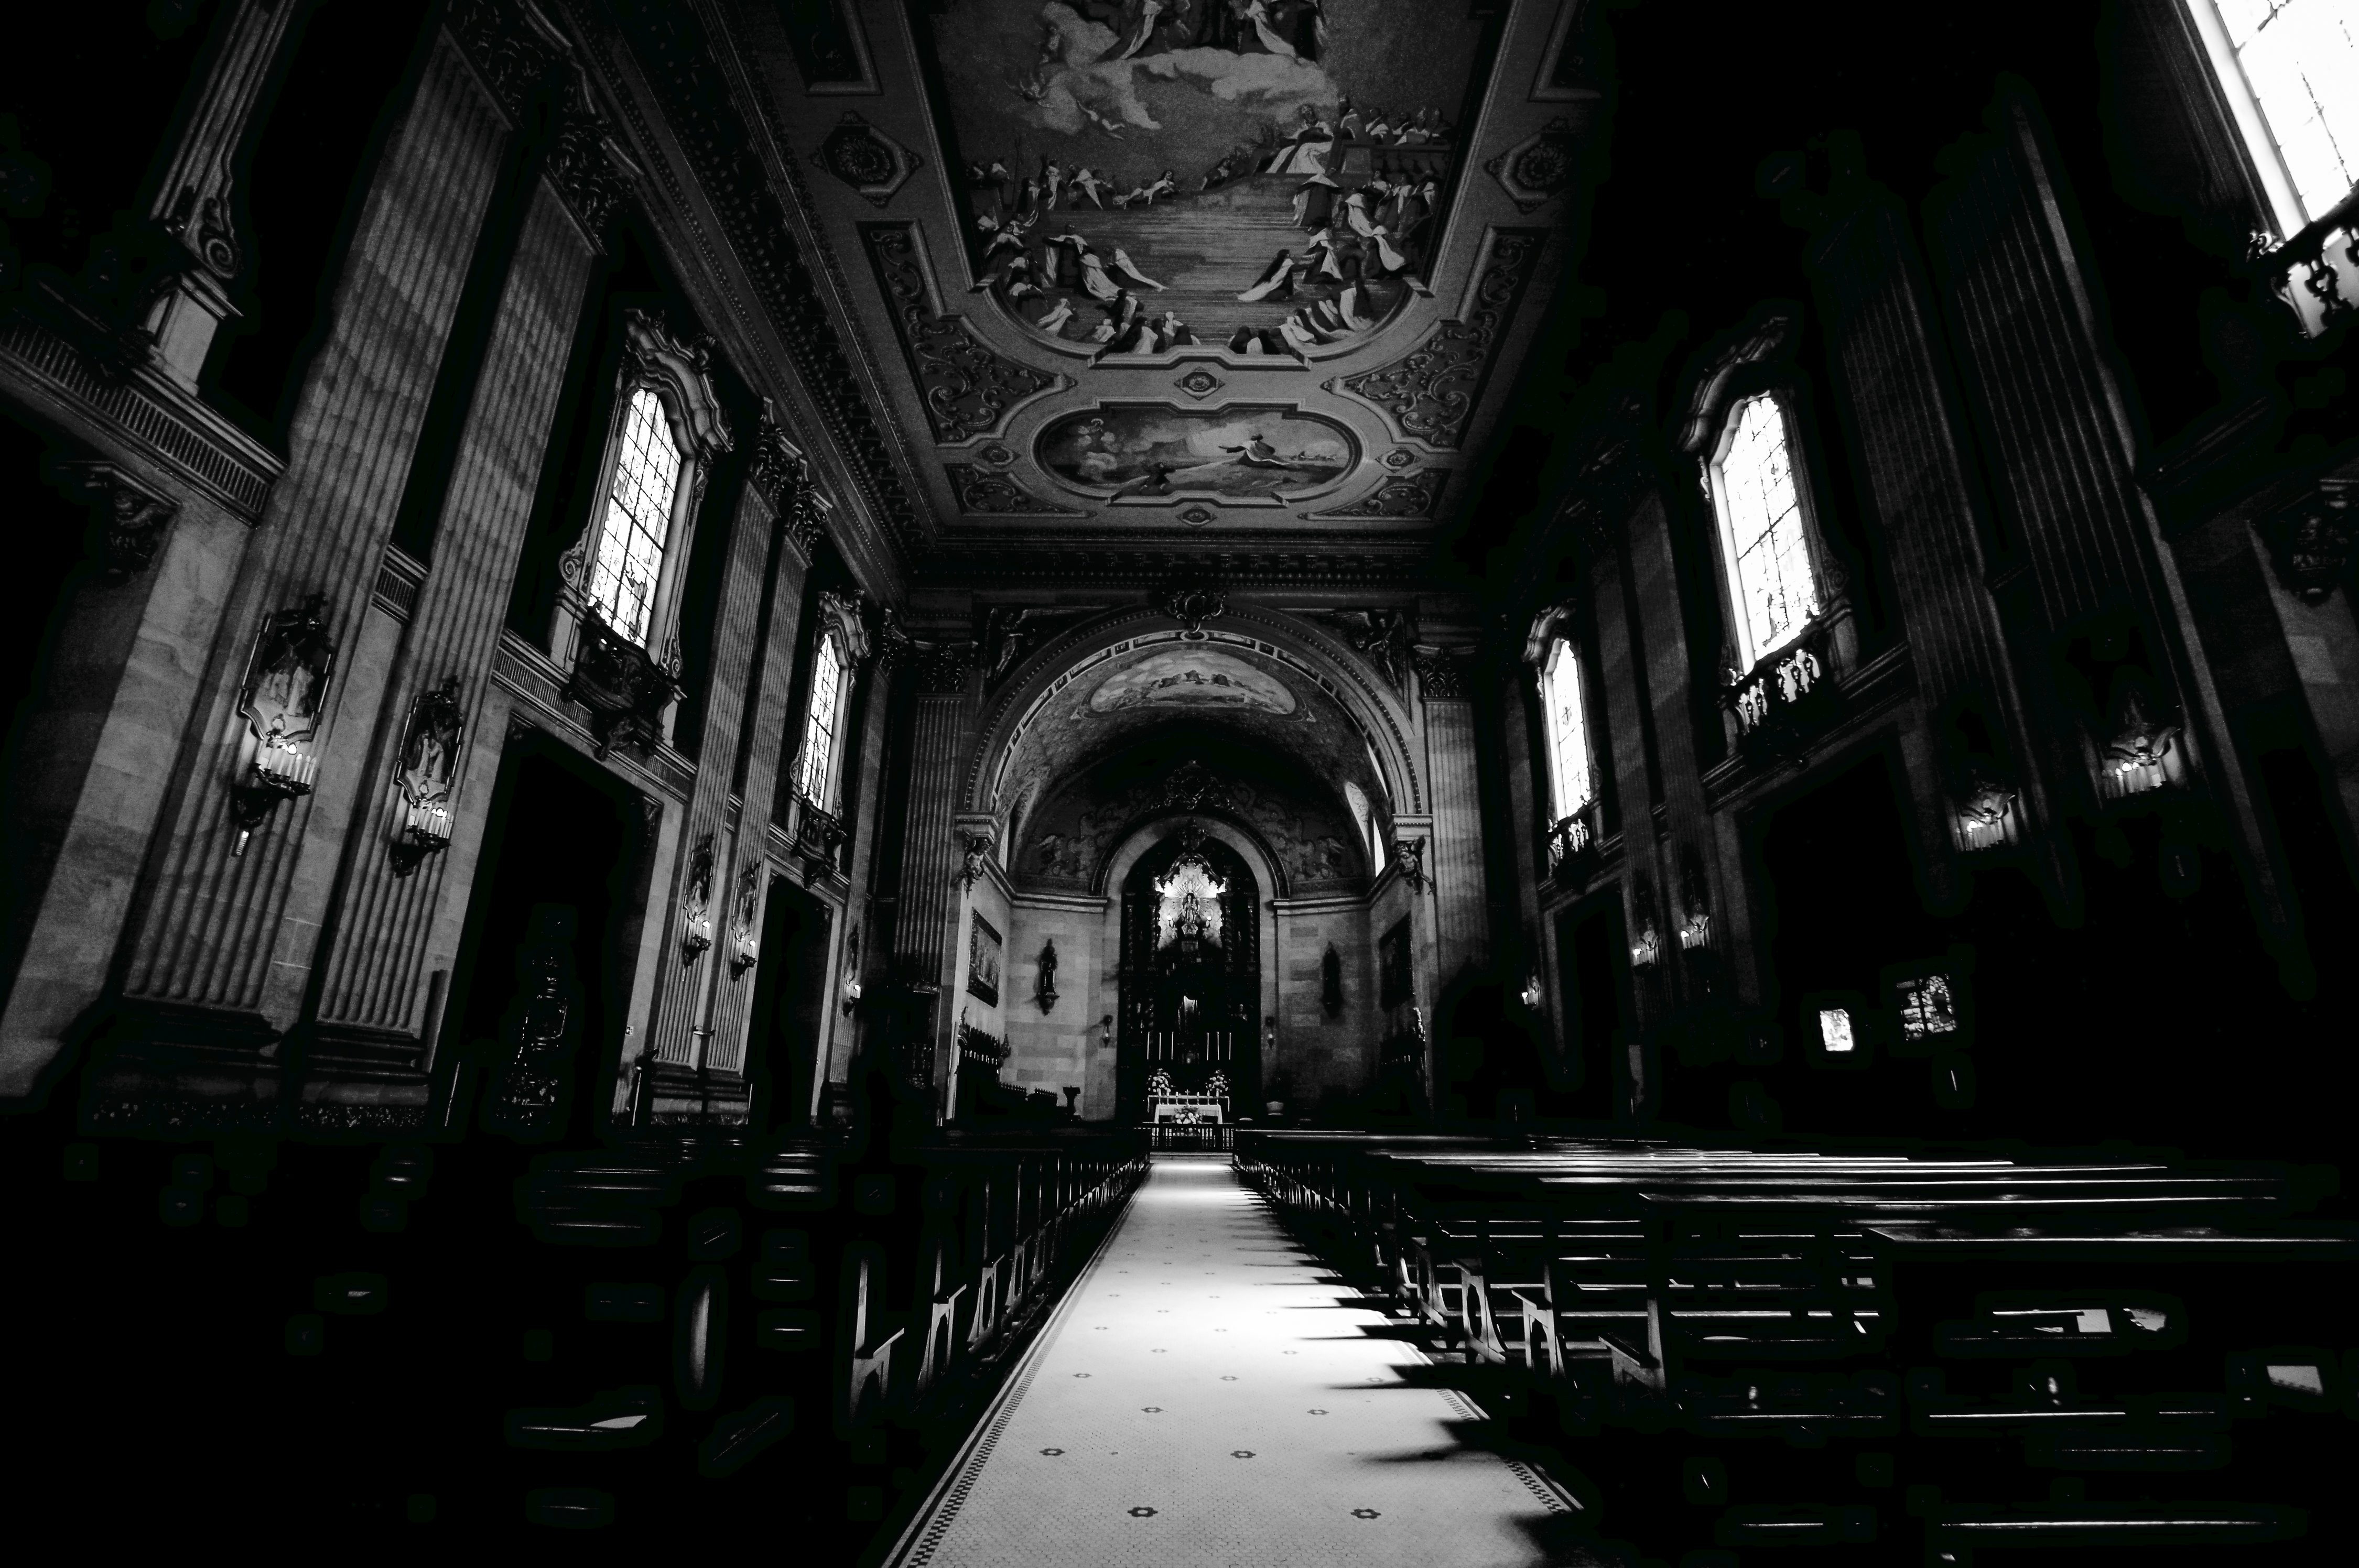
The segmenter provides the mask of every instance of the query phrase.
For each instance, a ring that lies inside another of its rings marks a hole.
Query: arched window
[[[1799,634],[1821,608],[1790,417],[1781,398],[1767,391],[1741,400],[1731,408],[1708,470],[1711,497],[1719,522],[1741,665],[1745,670]]]
[[[1594,795],[1579,658],[1571,642],[1560,636],[1554,640],[1541,672],[1540,684],[1547,727],[1554,821],[1562,822],[1589,805]]]
[[[2269,201],[2282,239],[2336,208],[2359,184],[2359,20],[2346,0],[2188,0],[2191,16]]]
[[[665,562],[666,546],[682,472],[681,454],[670,433],[660,400],[653,390],[642,385],[631,394],[606,498],[588,598],[612,629],[632,643],[645,646]]]
[[[822,811],[832,811],[835,757],[845,698],[850,689],[850,674],[842,639],[832,626],[822,636],[814,663],[810,702],[801,752],[797,770],[797,786],[802,797]]]

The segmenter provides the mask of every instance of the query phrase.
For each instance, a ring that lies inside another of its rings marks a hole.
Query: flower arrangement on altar
[[[1207,1095],[1223,1099],[1227,1098],[1230,1093],[1230,1086],[1224,1073],[1216,1070],[1210,1076],[1204,1091]]]
[[[1159,1098],[1170,1096],[1173,1087],[1169,1074],[1165,1069],[1158,1068],[1150,1074],[1147,1083],[1148,1093],[1151,1097]]]

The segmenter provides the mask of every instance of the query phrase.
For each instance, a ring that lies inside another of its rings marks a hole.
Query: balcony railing
[[[580,620],[574,665],[561,696],[589,708],[597,757],[603,760],[615,743],[625,744],[644,759],[663,741],[663,714],[682,691],[677,677],[639,646],[610,628],[593,607]]]
[[[1598,801],[1593,799],[1549,826],[1547,846],[1549,874],[1569,886],[1587,881],[1600,861],[1601,839]]]
[[[2359,187],[2338,204],[2280,244],[2257,232],[2248,253],[2248,266],[2260,277],[2263,287],[2293,311],[2305,336],[2317,339],[2359,310]]]
[[[813,875],[834,872],[837,869],[838,852],[849,833],[840,819],[806,797],[799,801],[795,846],[798,852],[804,857]]]
[[[1824,730],[1841,709],[1832,624],[1823,617],[1812,624],[1800,638],[1763,657],[1751,670],[1723,687],[1722,702],[1732,742],[1742,750],[1768,756],[1787,755]]]

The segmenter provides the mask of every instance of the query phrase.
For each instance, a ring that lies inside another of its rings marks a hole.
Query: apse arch
[[[1217,622],[1190,627],[1152,606],[1128,606],[1081,623],[1024,660],[988,709],[968,766],[963,796],[967,811],[1004,817],[1009,838],[1021,827],[1013,818],[1022,798],[1037,798],[1045,777],[1027,777],[1027,761],[1045,759],[1055,740],[1043,719],[1060,718],[1078,698],[1127,664],[1191,648],[1210,657],[1276,665],[1279,686],[1292,682],[1347,721],[1357,749],[1365,754],[1387,816],[1421,816],[1427,811],[1422,776],[1408,735],[1408,716],[1397,697],[1380,688],[1359,665],[1292,618],[1260,606],[1229,606]]]

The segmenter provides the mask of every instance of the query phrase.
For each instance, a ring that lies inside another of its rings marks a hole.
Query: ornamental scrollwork
[[[1036,394],[1065,385],[1065,379],[1003,357],[976,339],[961,317],[940,315],[933,307],[916,242],[914,223],[862,224],[873,268],[886,297],[935,440],[945,443],[962,442],[995,431],[1015,406]]]
[[[1081,516],[1087,514],[1047,502],[1027,491],[1006,473],[990,471],[963,464],[945,464],[945,470],[962,514],[986,515],[1030,515]]]
[[[1404,433],[1436,447],[1454,448],[1462,438],[1483,381],[1546,237],[1540,231],[1495,229],[1489,257],[1476,287],[1473,310],[1465,319],[1443,321],[1437,331],[1404,358],[1379,369],[1327,382],[1327,389],[1349,392],[1384,407]]]

